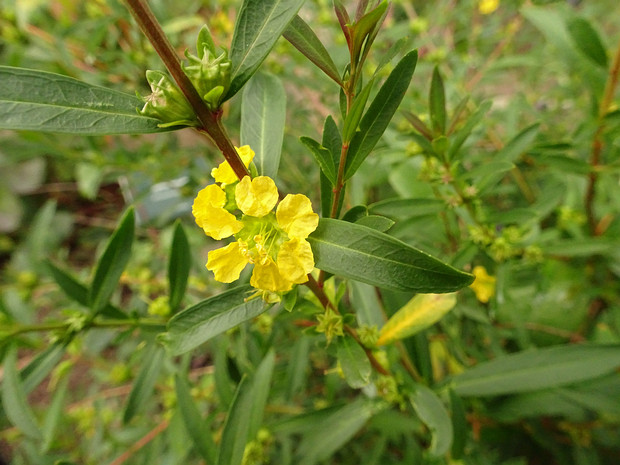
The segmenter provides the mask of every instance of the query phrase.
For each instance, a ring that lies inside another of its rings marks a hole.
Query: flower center
[[[280,249],[281,244],[288,240],[288,235],[278,226],[275,215],[273,212],[261,218],[244,215],[240,220],[245,226],[234,236],[240,245],[240,251],[252,264],[257,263],[262,265],[266,265],[270,259],[275,260]]]

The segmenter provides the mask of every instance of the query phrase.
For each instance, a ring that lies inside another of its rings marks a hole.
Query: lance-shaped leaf
[[[432,435],[431,443],[429,448],[429,452],[432,456],[439,457],[445,454],[450,449],[453,439],[453,426],[449,415],[444,405],[435,393],[424,385],[416,385],[414,392],[410,395],[410,402],[421,420],[427,425]]]
[[[179,221],[175,227],[170,254],[168,269],[169,293],[169,301],[170,309],[174,312],[180,304],[182,299],[185,294],[191,263],[191,257],[189,243],[186,235],[181,223]]]
[[[443,80],[440,74],[437,66],[436,65],[433,71],[429,96],[429,102],[430,114],[433,130],[436,135],[445,134],[446,124],[445,92],[444,87]]]
[[[278,39],[299,10],[305,0],[245,0],[241,9],[236,23],[231,46],[230,59],[232,63],[231,76],[231,84],[224,99],[227,100],[234,96],[252,76],[269,53]]]
[[[158,128],[159,120],[143,116],[137,113],[137,108],[142,106],[143,102],[135,96],[98,86],[89,84],[70,77],[42,71],[19,68],[0,66],[0,128],[15,130],[33,130],[43,132],[70,133],[86,135],[129,134],[152,133],[170,130]]]
[[[373,100],[360,122],[359,129],[355,134],[350,143],[345,171],[345,179],[349,179],[357,170],[383,134],[402,100],[410,83],[417,61],[417,51],[413,51],[405,55],[390,74]]]
[[[134,234],[135,224],[135,218],[133,209],[131,207],[125,214],[121,220],[119,225],[109,240],[103,253],[97,264],[92,283],[89,292],[88,299],[92,312],[96,314],[102,310],[107,305],[110,298],[116,288],[121,275],[130,257]]]
[[[453,292],[449,294],[419,294],[414,297],[391,317],[381,329],[379,338],[377,342],[378,345],[384,345],[396,340],[411,336],[425,329],[434,324],[439,320],[456,305],[456,296]]]
[[[320,168],[322,172],[330,182],[332,186],[335,186],[337,182],[337,178],[336,167],[331,152],[313,139],[304,136],[299,139],[310,151]]]
[[[437,293],[452,292],[468,285],[473,281],[473,276],[458,270],[445,263],[386,234],[361,225],[333,219],[322,219],[314,233],[308,237],[314,254],[316,267],[334,274],[383,288],[401,291],[410,291],[426,293]]]
[[[131,391],[129,395],[123,417],[123,423],[128,423],[144,406],[150,398],[161,369],[163,362],[164,350],[153,342],[145,349],[145,353],[142,355],[140,369],[133,384]]]
[[[462,396],[489,396],[528,392],[572,384],[604,375],[620,368],[620,345],[564,345],[526,351],[502,357],[479,364],[454,378],[452,384],[455,393]]]
[[[236,390],[233,400],[229,409],[222,433],[222,437],[217,460],[217,465],[241,465],[245,448],[249,435],[250,422],[248,420],[248,412],[252,409],[253,393],[253,384],[247,377],[243,377]]]
[[[184,424],[197,452],[199,453],[206,463],[213,463],[216,455],[216,447],[210,432],[207,427],[206,422],[203,420],[191,394],[190,388],[186,379],[177,375],[175,378],[175,387],[177,406]]]
[[[251,408],[245,420],[249,423],[248,428],[248,439],[254,439],[263,423],[264,412],[270,392],[270,388],[275,365],[275,351],[269,350],[255,372],[252,378],[252,391],[253,391]]]
[[[33,412],[28,403],[25,391],[17,369],[17,351],[13,346],[5,356],[4,363],[4,370],[2,382],[2,402],[7,418],[24,434],[37,441],[42,441],[42,435]]]
[[[283,33],[284,38],[287,40],[313,63],[338,84],[342,86],[342,82],[337,68],[328,52],[322,43],[307,23],[297,15],[296,15]]]
[[[249,286],[241,286],[205,300],[176,314],[170,321],[168,325],[168,331],[163,339],[173,354],[178,355],[190,350],[219,334],[263,313],[268,307],[259,297],[246,301],[251,289]]]
[[[350,336],[338,338],[337,353],[338,360],[346,381],[353,388],[361,388],[365,386],[369,383],[372,370],[370,363],[362,347]]]
[[[50,345],[43,351],[38,354],[20,373],[23,391],[27,394],[29,393],[42,382],[62,358],[65,352],[66,342],[62,341]]]
[[[367,102],[369,95],[374,83],[374,79],[371,79],[356,97],[346,118],[343,125],[343,132],[342,136],[345,143],[347,143],[351,140],[357,129]]]
[[[606,50],[597,32],[588,21],[580,17],[576,17],[567,22],[567,29],[570,35],[580,52],[596,64],[602,68],[607,68],[608,64],[608,59]]]
[[[254,161],[259,174],[264,176],[275,177],[279,167],[285,123],[286,111],[286,94],[279,78],[269,74],[258,73],[252,78],[244,89],[243,94],[241,113],[241,145],[250,145],[256,154]]]

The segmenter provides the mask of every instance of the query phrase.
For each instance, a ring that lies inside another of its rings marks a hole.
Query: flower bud
[[[184,71],[190,79],[200,95],[211,110],[216,110],[220,106],[222,98],[230,86],[231,66],[227,51],[223,50],[221,54],[217,54],[213,40],[207,27],[205,25],[199,33],[196,46],[197,50],[197,56],[193,55],[186,51],[185,56],[189,60],[189,64],[183,66]]]
[[[147,70],[146,77],[152,90],[152,94],[145,98],[145,106],[138,112],[145,116],[156,118],[162,121],[161,127],[178,126],[176,125],[195,126],[198,124],[192,109],[185,97],[169,76],[159,71],[151,70]]]

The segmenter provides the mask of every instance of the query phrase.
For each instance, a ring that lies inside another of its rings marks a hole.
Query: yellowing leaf
[[[410,336],[423,330],[437,322],[449,311],[456,305],[456,293],[450,293],[448,294],[418,294],[393,315],[381,329],[377,345],[384,345],[398,339]]]

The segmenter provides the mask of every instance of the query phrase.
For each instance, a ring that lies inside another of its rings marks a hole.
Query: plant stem
[[[596,184],[598,180],[598,168],[600,164],[603,145],[602,139],[605,127],[605,118],[613,101],[613,99],[618,82],[620,73],[620,43],[619,43],[610,69],[603,96],[600,103],[598,113],[598,126],[592,144],[590,160],[590,172],[588,178],[588,184],[585,197],[585,208],[591,235],[596,236],[603,234],[598,228],[594,209],[594,202],[596,191]]]
[[[161,320],[147,319],[107,319],[101,320],[86,321],[83,328],[84,330],[94,328],[144,327],[151,327],[156,328],[158,327],[165,328],[166,322]],[[63,322],[61,323],[43,323],[39,324],[18,326],[8,333],[8,337],[13,337],[22,334],[37,332],[43,332],[61,330],[65,331],[70,329],[73,323],[69,322]]]
[[[142,31],[151,43],[194,111],[201,126],[198,130],[208,135],[214,142],[239,179],[250,175],[221,124],[221,110],[213,111],[209,109],[183,70],[178,56],[172,45],[164,33],[158,21],[145,0],[126,0],[127,6]]]

